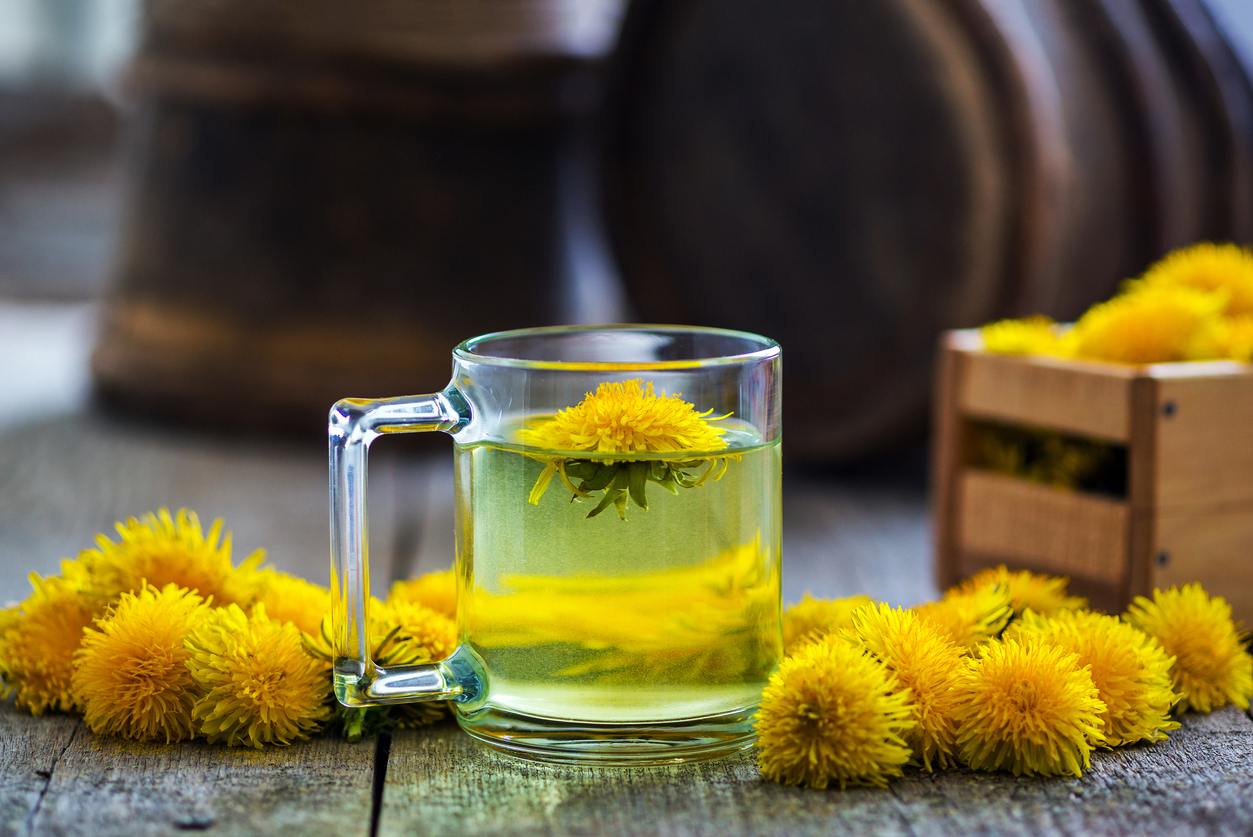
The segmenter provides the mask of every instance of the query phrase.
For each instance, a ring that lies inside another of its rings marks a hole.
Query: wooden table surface
[[[352,744],[329,738],[258,753],[197,744],[142,745],[95,737],[73,716],[32,718],[0,704],[0,835],[146,835],[200,831],[219,834],[382,835],[422,834],[551,835],[950,834],[1148,834],[1253,835],[1253,719],[1234,709],[1189,718],[1168,743],[1098,753],[1083,779],[1024,779],[958,770],[932,776],[914,771],[885,790],[804,791],[761,780],[750,755],[677,767],[621,769],[548,767],[510,759],[476,746],[452,724]],[[235,534],[236,559],[263,545],[278,568],[327,582],[326,450],[319,440],[280,442],[189,433],[97,415],[65,387],[82,387],[68,363],[36,376],[0,372],[0,388],[45,387],[34,407],[0,413],[0,602],[25,597],[28,572],[50,573],[118,519],[163,505],[193,507],[206,519],[221,515]],[[840,473],[786,473],[784,492],[784,589],[787,602],[807,590],[824,597],[861,592],[903,606],[936,595],[931,577],[927,513],[918,455]],[[389,579],[441,568],[452,560],[451,462],[446,454],[417,453],[387,439],[372,456],[370,520],[375,579],[382,591]],[[14,357],[0,329],[0,361]],[[83,318],[82,310],[67,309],[62,316]]]

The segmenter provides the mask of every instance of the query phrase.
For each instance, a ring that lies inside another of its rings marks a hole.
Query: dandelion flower
[[[985,350],[996,353],[1009,354],[1028,354],[1055,355],[1066,354],[1065,345],[1059,337],[1060,328],[1049,318],[1041,316],[1034,316],[1029,318],[1003,320],[983,326],[981,330]]]
[[[187,636],[185,646],[190,655],[186,666],[203,694],[195,703],[192,714],[198,732],[205,735],[211,743],[223,742],[230,746],[286,745],[311,736],[329,717],[330,680],[327,663],[310,656],[303,648],[300,632],[293,623],[268,618],[264,604],[258,604],[249,615],[236,605],[211,611]]]
[[[838,639],[811,644],[783,661],[764,691],[754,727],[758,735],[758,766],[767,778],[784,784],[823,789],[829,784],[886,786],[888,778],[900,775],[912,752],[906,739],[915,725],[907,691],[887,668],[859,648]]]
[[[1226,313],[1233,316],[1253,315],[1253,251],[1230,243],[1219,244],[1204,242],[1174,252],[1152,265],[1134,286],[1153,287],[1183,287],[1212,292],[1217,291],[1227,295]]]
[[[832,600],[816,599],[806,592],[800,602],[787,608],[783,616],[784,655],[789,656],[805,646],[850,626],[854,611],[873,603],[867,596],[862,595]]]
[[[1253,658],[1243,647],[1244,637],[1233,622],[1230,607],[1222,597],[1209,597],[1198,583],[1163,591],[1155,589],[1152,600],[1137,596],[1124,618],[1159,642],[1167,654],[1176,658],[1172,667],[1175,690],[1182,696],[1177,711],[1184,712],[1193,709],[1206,713],[1230,703],[1247,710],[1253,693]]]
[[[1076,323],[1071,334],[1075,355],[1082,358],[1134,364],[1145,364],[1206,358],[1197,349],[1198,341],[1207,323],[1219,317],[1226,303],[1226,295],[1180,286],[1144,286],[1091,307]]]
[[[80,649],[74,654],[73,691],[89,728],[96,733],[140,740],[163,739],[167,742],[193,738],[192,708],[196,698],[195,684],[186,665],[189,655],[183,646],[187,634],[208,609],[199,595],[170,583],[160,590],[148,585],[135,593],[125,593],[84,635]]]
[[[953,685],[957,695],[954,717],[958,723],[959,759],[976,770],[1010,770],[1016,775],[1079,775],[1089,766],[1092,742],[1101,740],[1103,704],[1089,671],[1080,665],[1078,655],[1035,638],[1023,640],[1012,638],[983,645],[976,656],[968,660]]]
[[[904,737],[912,747],[914,759],[930,771],[953,766],[957,729],[952,715],[955,701],[953,682],[963,666],[963,652],[937,627],[922,620],[913,611],[892,609],[884,603],[856,610],[846,635],[886,666],[909,692],[911,707],[918,725]]]
[[[193,591],[205,599],[212,597],[215,607],[233,603],[249,606],[257,595],[261,574],[255,571],[265,557],[264,550],[256,550],[237,570],[231,563],[231,534],[222,535],[222,519],[215,520],[206,536],[195,513],[182,508],[174,518],[165,508],[138,519],[132,518],[115,526],[120,539],[115,543],[102,534],[97,537],[97,549],[83,551],[72,569],[89,578],[93,593],[106,601],[126,592],[139,592],[145,582],[159,589],[171,584]]]
[[[263,607],[270,618],[283,622],[291,622],[303,633],[317,634],[323,619],[330,611],[331,603],[329,590],[300,578],[276,571],[267,571],[259,574],[262,579],[261,590],[256,607]]]
[[[93,615],[92,606],[73,585],[58,577],[42,578],[32,573],[31,580],[35,592],[0,620],[0,697],[15,691],[17,706],[39,716],[47,710],[71,711],[74,707],[71,684],[73,654],[80,646],[84,628],[91,624]]]
[[[389,633],[394,629],[393,643],[410,657],[421,657],[423,662],[442,660],[452,653],[457,646],[457,630],[455,622],[443,614],[422,605],[411,602],[376,603],[371,614],[371,622],[376,626],[373,631],[380,632],[379,624]],[[387,645],[380,652],[380,656],[386,656],[390,649]]]
[[[1234,360],[1244,362],[1253,362],[1253,315],[1243,315],[1235,317],[1221,317],[1208,322],[1202,330],[1193,346],[1192,353],[1193,358],[1217,358]]]
[[[453,568],[448,570],[428,573],[416,578],[394,582],[390,592],[388,602],[410,602],[423,605],[454,620],[457,615],[457,581]]]
[[[1024,639],[1033,636],[1076,654],[1080,665],[1088,667],[1104,707],[1102,732],[1104,745],[1112,747],[1142,741],[1159,741],[1167,738],[1167,733],[1180,727],[1168,717],[1179,696],[1172,690],[1170,668],[1173,661],[1155,640],[1117,617],[1086,611],[1060,611],[1049,619],[1030,611],[1008,628],[1006,636]]]
[[[970,591],[950,590],[940,601],[927,603],[914,608],[915,613],[923,620],[936,626],[960,647],[968,651],[1000,634],[1013,616],[1010,594],[1006,586],[985,586]]]
[[[1065,595],[1068,579],[1023,571],[1009,571],[1005,565],[982,570],[957,585],[955,591],[961,593],[973,593],[977,591],[1003,585],[1009,593],[1014,614],[1019,616],[1028,608],[1041,615],[1050,616],[1062,610],[1076,610],[1086,607],[1087,599]]]

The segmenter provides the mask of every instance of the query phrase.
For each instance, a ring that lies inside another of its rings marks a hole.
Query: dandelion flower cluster
[[[985,325],[981,330],[985,349],[992,352],[1007,354],[1028,354],[1057,355],[1064,354],[1065,350],[1061,335],[1061,328],[1049,318],[1041,316],[1033,316],[1020,320],[1008,319]]]
[[[1176,658],[1172,667],[1175,690],[1180,694],[1179,711],[1191,709],[1208,712],[1231,703],[1247,711],[1253,692],[1253,659],[1243,645],[1245,638],[1233,623],[1230,606],[1220,597],[1209,597],[1199,584],[1188,584],[1180,588],[1173,587],[1167,591],[1155,590],[1152,599],[1137,596],[1126,614],[1127,621],[1155,639],[1167,654]]]
[[[1206,325],[1219,317],[1226,304],[1225,296],[1182,286],[1140,286],[1134,290],[1092,307],[1076,322],[1072,334],[1074,355],[1078,357],[1132,364],[1141,364],[1199,359],[1196,342]]]
[[[800,602],[787,609],[783,618],[783,647],[785,655],[791,655],[804,646],[820,640],[849,626],[855,611],[872,603],[869,597],[863,595],[831,600],[816,599],[806,592]]]
[[[1015,616],[1020,616],[1028,609],[1045,616],[1050,616],[1062,611],[1078,610],[1087,607],[1087,599],[1067,595],[1068,579],[1024,571],[1010,571],[1004,564],[982,570],[955,586],[954,593],[969,594],[1003,586],[1009,595],[1011,606]]]
[[[1226,313],[1232,316],[1253,315],[1253,251],[1230,243],[1219,244],[1203,242],[1169,254],[1149,268],[1138,282],[1145,287],[1181,287],[1221,294],[1226,298]]]

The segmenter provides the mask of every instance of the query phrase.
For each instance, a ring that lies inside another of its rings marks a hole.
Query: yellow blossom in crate
[[[983,326],[981,330],[985,349],[990,352],[1008,354],[1064,355],[1068,353],[1068,344],[1061,339],[1062,329],[1048,317],[1034,316],[1028,318],[1003,320]]]
[[[186,665],[202,695],[191,710],[198,734],[205,735],[211,743],[224,743],[230,746],[286,745],[308,737],[329,719],[330,678],[327,664],[304,651],[300,633],[294,624],[267,617],[265,605],[257,604],[249,616],[236,604],[207,613],[186,637],[185,646],[190,655]]]
[[[1199,334],[1194,346],[1193,357],[1229,359],[1244,362],[1253,362],[1253,315],[1244,315],[1236,317],[1223,317],[1209,321]]]
[[[783,616],[784,655],[790,655],[807,645],[820,640],[849,626],[855,611],[872,603],[867,596],[861,595],[831,600],[816,599],[806,592],[800,602],[786,609]]]
[[[69,712],[74,708],[71,686],[73,653],[79,648],[84,628],[92,623],[93,607],[73,585],[58,577],[42,578],[32,573],[33,593],[19,605],[0,614],[0,697],[15,691],[17,706],[38,715],[49,709]]]
[[[1079,775],[1089,766],[1092,742],[1101,740],[1102,716],[1106,709],[1091,676],[1074,653],[1035,638],[1023,640],[1013,638],[986,643],[965,665],[955,681],[956,702],[953,716],[958,722],[959,759],[975,770],[1008,770],[1017,775]]]
[[[1014,614],[1019,616],[1028,608],[1042,615],[1049,616],[1064,610],[1075,610],[1087,607],[1087,599],[1067,595],[1067,578],[1032,573],[1028,571],[1010,571],[1004,564],[982,570],[955,586],[952,592],[971,593],[1004,585],[1009,594]]]
[[[851,628],[846,630],[845,636],[868,652],[894,673],[901,687],[908,690],[917,726],[904,737],[912,747],[914,760],[929,771],[953,766],[957,730],[953,715],[955,700],[953,682],[965,663],[962,650],[937,628],[908,610],[892,609],[884,603],[858,609],[853,615]]]
[[[221,519],[215,520],[207,534],[203,532],[199,519],[194,512],[182,508],[174,517],[163,507],[155,514],[150,513],[115,525],[120,540],[114,542],[102,534],[97,537],[97,549],[83,551],[75,562],[66,567],[67,574],[87,579],[90,594],[106,602],[123,593],[141,591],[145,582],[159,589],[171,584],[196,592],[205,599],[212,597],[215,607],[230,604],[250,605],[259,593],[262,573],[255,571],[265,558],[265,550],[256,550],[236,569],[231,562],[231,536],[229,532],[223,536]]]
[[[913,609],[920,618],[936,626],[961,648],[970,651],[979,645],[999,635],[1004,629],[1014,614],[1010,594],[1006,586],[980,587],[972,591],[950,590],[940,601],[926,603]]]
[[[401,602],[409,602],[419,604],[443,614],[451,619],[455,619],[457,614],[457,580],[453,569],[428,573],[416,578],[394,582],[388,598],[388,603]]]
[[[1164,591],[1155,589],[1152,600],[1137,596],[1124,618],[1159,642],[1167,653],[1175,658],[1172,668],[1174,687],[1181,697],[1177,711],[1184,712],[1190,709],[1206,712],[1231,704],[1247,710],[1253,693],[1253,659],[1244,646],[1244,636],[1233,622],[1230,605],[1221,597],[1209,597],[1198,583]]]
[[[1170,711],[1179,698],[1172,688],[1170,669],[1173,660],[1154,639],[1117,617],[1088,611],[1061,611],[1051,618],[1030,611],[1008,628],[1006,636],[1024,639],[1033,636],[1076,654],[1080,665],[1088,668],[1106,709],[1102,716],[1102,743],[1109,746],[1165,740],[1168,732],[1179,728],[1179,724],[1171,720]]]
[[[836,638],[811,644],[784,660],[764,691],[755,724],[759,769],[768,779],[785,784],[825,789],[829,784],[886,786],[888,778],[900,775],[912,752],[907,740],[915,725],[909,694],[886,667],[854,645]]]
[[[263,607],[268,616],[281,622],[292,622],[301,632],[315,634],[319,631],[323,618],[330,612],[330,590],[300,578],[276,571],[267,571],[259,574],[261,580],[260,591],[255,607]]]
[[[1171,253],[1150,267],[1132,287],[1181,287],[1222,292],[1227,298],[1226,313],[1233,316],[1253,315],[1253,251],[1230,243],[1219,244],[1202,242]]]
[[[1143,286],[1091,307],[1076,323],[1070,335],[1075,356],[1090,359],[1135,364],[1207,359],[1201,337],[1207,324],[1220,316],[1227,302],[1226,294],[1201,291],[1186,286]]]
[[[89,728],[97,734],[142,740],[176,741],[193,737],[194,727],[191,711],[197,696],[195,683],[186,665],[190,655],[183,645],[187,634],[208,609],[199,595],[170,584],[159,590],[149,585],[134,593],[125,593],[84,635],[80,649],[75,653],[72,689]]]

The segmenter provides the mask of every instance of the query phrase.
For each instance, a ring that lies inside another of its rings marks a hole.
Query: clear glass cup
[[[780,347],[768,338],[736,331],[671,326],[609,326],[532,329],[477,336],[454,349],[452,382],[441,393],[374,400],[345,398],[332,409],[329,423],[336,697],[354,707],[448,699],[464,731],[494,748],[525,758],[573,763],[644,764],[719,757],[752,745],[752,719],[763,688],[781,656],[780,547]],[[367,448],[380,434],[444,430],[454,438],[459,648],[446,659],[429,665],[381,665],[370,657],[366,477]],[[542,432],[557,414],[587,400],[606,408],[586,421],[645,426],[653,451],[641,443],[631,453],[587,451],[582,441],[558,450]],[[695,424],[722,441],[701,449],[685,431]],[[622,402],[640,408],[625,419],[605,405]]]

